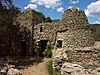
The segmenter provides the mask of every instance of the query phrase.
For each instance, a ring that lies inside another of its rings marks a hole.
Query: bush
[[[44,49],[43,55],[47,57],[51,57],[52,55],[52,53],[51,46],[47,45],[45,51]]]
[[[49,75],[61,75],[60,72],[53,70],[52,63],[52,61],[49,61],[47,67]]]
[[[47,67],[49,75],[53,75],[53,72],[52,61],[49,61]]]

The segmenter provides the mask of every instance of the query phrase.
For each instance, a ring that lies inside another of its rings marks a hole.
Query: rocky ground
[[[13,59],[6,57],[8,58],[0,58],[0,75],[48,75],[47,66],[48,61],[52,60],[48,58],[42,58],[38,57],[34,58],[33,57],[31,58],[27,57],[23,58],[21,56],[20,60],[19,58],[13,58]]]
[[[31,66],[24,69],[19,70],[21,71],[23,75],[49,75],[47,69],[47,64],[50,59],[45,58],[44,60],[43,58],[43,61],[41,63],[35,64]],[[34,62],[33,61],[33,63],[34,63]]]

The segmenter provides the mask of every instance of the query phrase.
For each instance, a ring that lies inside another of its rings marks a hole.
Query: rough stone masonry
[[[27,55],[28,55],[34,52],[39,55],[41,55],[44,50],[45,50],[46,46],[46,45],[50,45],[52,48],[52,49],[56,48],[55,49],[59,47],[63,48],[66,47],[70,48],[85,47],[89,47],[93,45],[94,43],[94,39],[91,37],[94,35],[92,35],[90,30],[88,26],[89,24],[86,16],[84,12],[80,10],[75,8],[71,8],[71,9],[66,10],[63,15],[61,21],[56,23],[43,23],[43,17],[37,12],[33,10],[29,9],[25,10],[23,13],[19,14],[15,21],[20,27],[20,31],[24,34],[23,35],[20,41],[21,41],[22,44],[26,45],[26,49],[23,50],[26,50]]]
[[[52,55],[53,61],[53,67],[55,70],[59,70],[60,71],[62,75],[99,75],[100,73],[98,74],[95,73],[91,74],[87,73],[87,74],[83,71],[81,71],[85,69],[79,68],[76,66],[75,67],[71,66],[73,65],[77,65],[72,63],[76,63],[80,64],[78,66],[81,65],[83,64],[81,63],[84,63],[88,65],[92,65],[93,66],[99,64],[100,60],[100,44],[93,39],[93,35],[91,31],[88,26],[89,25],[88,22],[87,18],[84,12],[78,9],[74,8],[69,8],[71,9],[66,10],[63,15],[62,19],[60,23],[60,25],[62,25],[67,29],[62,30],[58,30],[56,36],[56,41],[53,52],[53,57]],[[75,70],[77,69],[81,69],[79,73]],[[95,67],[91,67],[94,69],[95,69]],[[71,65],[67,65],[70,64],[71,64]],[[81,73],[82,72],[84,73]]]
[[[41,47],[39,47],[39,42],[42,40],[46,40],[48,41],[47,44],[51,45],[52,49],[53,48],[55,47],[56,49],[58,45],[56,44],[59,44],[59,40],[61,43],[60,43],[62,48],[65,47],[71,48],[84,47],[89,47],[93,45],[94,44],[94,40],[92,36],[93,36],[91,32],[91,31],[88,26],[89,24],[86,16],[84,12],[75,8],[71,8],[71,9],[66,10],[64,13],[61,21],[56,23],[43,23],[36,25],[35,24],[34,31],[34,38],[36,41],[35,46],[36,44],[35,49],[38,50],[36,49],[40,50],[39,49],[41,50]],[[43,31],[40,31],[41,30]]]
[[[16,21],[21,28],[19,29],[24,32],[26,28],[28,32],[24,33],[21,39],[21,43],[25,43],[24,44],[26,48],[27,49],[23,49],[26,50],[27,55],[32,54],[30,53],[34,52],[38,55],[42,55],[42,54],[45,49],[47,45],[50,45],[53,50],[52,49],[53,55],[53,68],[59,70],[62,72],[64,72],[64,69],[67,70],[63,67],[67,62],[71,63],[75,62],[92,61],[96,61],[98,64],[100,61],[100,46],[96,47],[98,45],[93,45],[95,44],[95,40],[93,39],[93,35],[91,31],[88,26],[89,24],[86,16],[84,12],[80,10],[73,7],[71,8],[66,10],[63,15],[61,21],[60,21],[56,23],[43,23],[43,17],[37,12],[33,10],[29,9],[26,10],[22,13],[17,16],[15,23]],[[63,71],[61,71],[61,69],[62,68]],[[69,74],[64,74],[67,75]]]

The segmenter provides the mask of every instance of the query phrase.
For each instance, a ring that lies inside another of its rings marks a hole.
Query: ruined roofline
[[[71,6],[73,7],[70,7],[66,10],[65,11],[69,10],[76,11],[83,11],[78,8]]]
[[[72,7],[67,8],[69,9],[64,10],[64,13],[63,14],[68,11],[75,12],[84,12],[84,11],[78,8],[72,6]],[[63,15],[62,14],[62,16],[63,16]]]
[[[25,9],[22,13],[21,11],[20,15],[25,15],[30,12],[33,13],[39,13],[39,12],[33,9],[29,8],[27,9]]]

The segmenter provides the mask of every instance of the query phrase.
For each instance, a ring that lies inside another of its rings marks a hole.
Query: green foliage
[[[18,25],[14,25],[14,23],[13,23],[17,14],[21,11],[20,10],[12,4],[12,0],[0,0],[0,37],[1,35],[0,40],[0,46],[1,52],[0,50],[1,54],[0,55],[6,55],[7,52],[7,55],[10,55],[10,53],[15,53],[15,54],[17,53],[13,51],[16,51],[18,48],[19,43],[18,42],[20,38],[19,35],[20,31],[19,30],[19,26]]]
[[[50,45],[47,45],[45,51],[43,52],[44,56],[49,57],[53,56],[52,55],[52,50]]]
[[[47,67],[49,75],[60,75],[60,72],[53,70],[52,63],[52,61],[49,61]]]
[[[89,27],[93,32],[100,33],[100,24],[91,24],[93,25],[89,25]]]
[[[52,20],[52,22],[59,22],[61,20],[57,19],[53,19],[55,20]]]
[[[94,32],[96,32],[96,27],[93,25],[89,25],[90,30]]]
[[[44,22],[52,22],[51,18],[50,17],[46,17],[48,18],[45,18]]]
[[[91,28],[92,33],[94,33],[94,38],[96,41],[100,41],[100,24],[91,24],[93,25],[89,25],[90,30]]]
[[[49,75],[53,75],[53,72],[52,61],[49,61],[47,67]]]
[[[3,9],[9,9],[13,7],[12,0],[0,0],[0,8]]]

